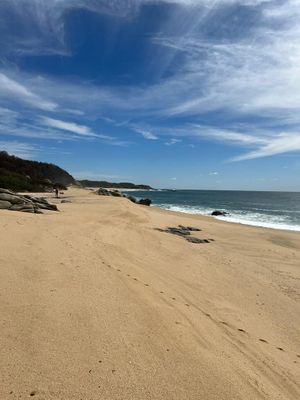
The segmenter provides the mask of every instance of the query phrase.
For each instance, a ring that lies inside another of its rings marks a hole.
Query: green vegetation
[[[54,185],[64,187],[70,184],[74,184],[75,182],[74,178],[67,172],[61,168],[53,164],[26,160],[10,155],[4,151],[0,151],[0,187],[10,189],[16,191],[38,191],[53,190]]]

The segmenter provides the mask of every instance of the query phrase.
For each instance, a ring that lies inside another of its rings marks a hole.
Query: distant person
[[[58,197],[59,193],[59,192],[58,188],[55,188],[55,195],[57,199],[59,196]]]

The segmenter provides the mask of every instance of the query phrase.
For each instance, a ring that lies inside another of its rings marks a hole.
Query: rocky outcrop
[[[128,196],[117,190],[108,190],[104,188],[99,188],[96,192],[96,194],[104,196],[106,196],[121,197],[126,198],[132,202],[138,204],[149,206],[151,205],[152,201],[149,199],[142,199],[138,200],[134,197],[132,196]]]
[[[224,211],[222,211],[216,210],[212,212],[211,215],[214,216],[224,216],[228,215],[228,213]]]
[[[12,191],[5,189],[0,188],[0,209],[5,209],[13,211],[18,211],[30,213],[42,213],[41,209],[42,210],[58,211],[57,206],[48,202],[45,198],[40,198],[32,196],[26,195],[20,195]]]
[[[108,190],[104,188],[100,188],[95,192],[99,195],[105,196],[122,197],[128,197],[120,192],[121,191],[115,190]]]

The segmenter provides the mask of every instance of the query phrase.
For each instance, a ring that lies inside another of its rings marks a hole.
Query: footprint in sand
[[[264,343],[269,343],[264,339],[259,338],[259,342],[260,341]]]
[[[223,325],[228,326],[230,325],[228,323],[224,321],[220,321]]]
[[[30,391],[30,396],[32,397],[36,395],[36,391],[32,391],[31,393]]]
[[[159,292],[162,294],[164,294],[164,292],[162,291]]]
[[[239,331],[243,333],[247,333],[246,332],[244,329],[240,328],[238,328],[238,332]]]
[[[149,287],[149,284],[143,284],[148,287]]]
[[[284,352],[284,349],[281,347],[277,347],[277,349]]]

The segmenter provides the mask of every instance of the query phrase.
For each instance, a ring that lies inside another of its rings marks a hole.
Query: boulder
[[[12,211],[18,211],[36,213],[42,213],[41,209],[51,210],[53,211],[57,211],[57,206],[48,202],[45,198],[41,198],[35,197],[28,195],[20,195],[9,190],[0,188],[0,208],[4,209],[8,209]]]
[[[107,196],[112,196],[112,192],[108,190],[103,188],[99,188],[96,192],[98,195]]]
[[[10,202],[2,200],[0,200],[0,209],[9,209],[12,205]]]
[[[8,189],[0,188],[0,193],[3,193],[10,194],[14,195],[15,193]]]
[[[138,201],[138,205],[139,204],[147,206],[150,206],[152,202],[151,200],[146,198],[147,199],[142,199]]]
[[[33,204],[15,204],[10,207],[10,210],[15,211],[32,212],[34,213],[35,212],[35,208]]]
[[[214,216],[224,216],[228,215],[228,213],[224,211],[222,211],[216,210],[212,212],[211,215]]]
[[[131,201],[131,202],[136,203],[137,201],[135,197],[129,195],[129,196],[126,197]]]
[[[110,191],[111,195],[111,196],[118,197],[124,197],[124,196],[121,192],[117,190],[112,190],[114,191]]]
[[[20,204],[28,202],[28,200],[27,199],[23,197],[23,198],[15,194],[0,193],[0,200],[7,201],[13,204]]]
[[[37,208],[42,209],[44,209],[54,211],[58,211],[57,206],[53,204],[47,203],[49,204],[35,202],[34,204]]]

